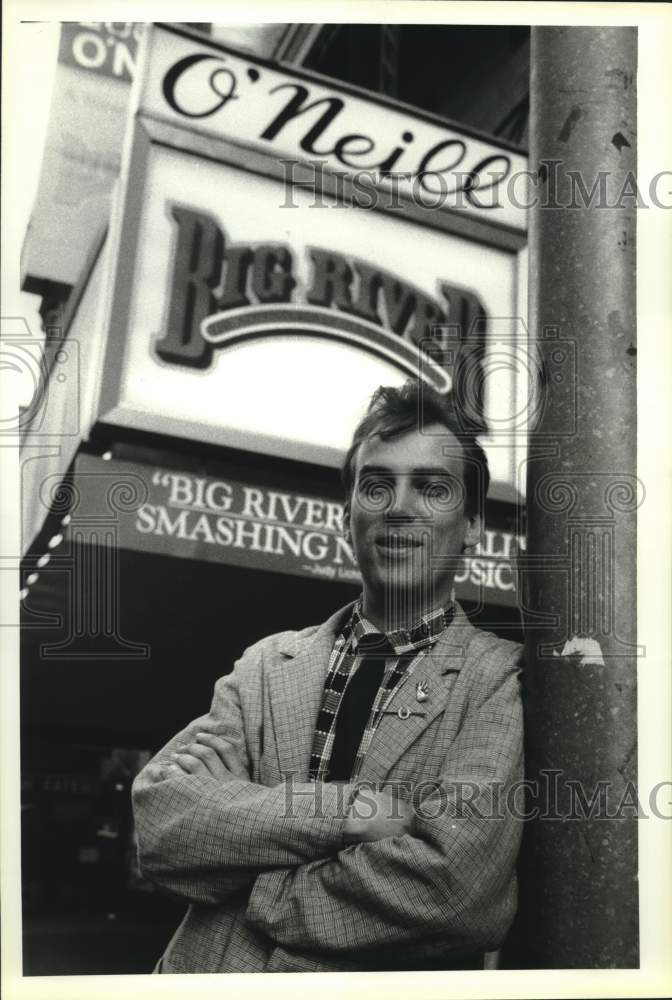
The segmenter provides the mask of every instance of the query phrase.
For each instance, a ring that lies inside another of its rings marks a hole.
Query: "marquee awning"
[[[268,486],[268,476],[243,480],[238,470],[234,475],[202,475],[186,469],[114,459],[80,453],[75,460],[68,529],[73,540],[123,549],[312,578],[359,586],[360,578],[353,555],[341,532],[342,502],[330,497],[282,485]],[[457,598],[485,604],[516,606],[515,580],[511,562],[521,538],[516,535],[517,509],[511,505],[495,502],[487,504],[484,539],[473,557],[466,559],[456,575]]]

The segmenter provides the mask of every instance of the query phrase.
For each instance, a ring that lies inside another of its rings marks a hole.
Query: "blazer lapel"
[[[316,721],[321,706],[329,659],[335,639],[352,608],[351,604],[337,612],[307,638],[295,637],[280,649],[278,662],[268,670],[268,688],[279,766],[283,775],[294,774],[300,781],[307,780]]]
[[[460,606],[456,604],[456,612],[452,622],[429,652],[425,654],[409,676],[404,680],[386,706],[386,712],[380,720],[359,773],[359,781],[381,782],[420,735],[445,708],[453,686],[445,675],[459,672],[463,664],[469,640],[475,631]],[[417,684],[425,683],[429,695],[426,701],[418,702],[416,695]],[[405,716],[406,710],[425,714]]]

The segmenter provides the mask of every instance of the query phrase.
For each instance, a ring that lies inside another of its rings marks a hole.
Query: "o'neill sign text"
[[[300,71],[294,71],[181,34],[179,30],[162,25],[152,28],[148,76],[140,101],[140,111],[189,126],[193,129],[269,152],[287,164],[290,177],[293,162],[318,162],[341,174],[356,175],[371,174],[382,186],[416,198],[433,207],[445,207],[524,231],[524,201],[511,198],[511,178],[524,176],[526,157],[488,139],[469,135],[420,112],[412,113],[390,101],[364,97]]]

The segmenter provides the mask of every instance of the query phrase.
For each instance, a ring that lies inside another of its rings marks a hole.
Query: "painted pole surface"
[[[540,171],[539,204],[531,210],[530,334],[542,366],[542,412],[531,433],[528,472],[528,542],[524,588],[526,631],[526,754],[528,779],[535,782],[527,805],[541,808],[541,816],[528,822],[521,862],[521,924],[525,965],[544,968],[609,968],[638,966],[637,808],[636,791],[636,515],[644,491],[636,476],[636,75],[637,37],[635,28],[539,27],[532,29],[531,124],[531,170]]]

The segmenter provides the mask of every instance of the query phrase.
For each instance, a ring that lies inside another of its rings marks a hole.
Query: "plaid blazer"
[[[473,956],[499,947],[517,907],[515,869],[521,824],[506,807],[506,790],[522,776],[522,715],[519,686],[520,646],[472,627],[459,605],[453,621],[388,707],[425,711],[423,715],[385,714],[367,753],[357,782],[402,782],[418,796],[414,834],[345,846],[342,827],[353,785],[309,783],[308,774],[313,734],[334,639],[350,612],[351,604],[320,626],[271,636],[248,648],[229,674],[217,681],[210,711],[172,739],[137,776],[132,793],[142,875],[190,904],[160,963],[162,973],[341,971],[473,967]],[[206,729],[237,740],[251,779],[223,781],[166,769],[171,753]],[[420,705],[415,698],[416,682],[426,681],[429,698]]]

